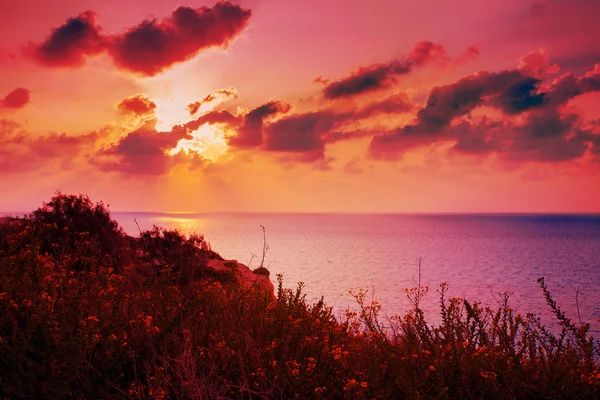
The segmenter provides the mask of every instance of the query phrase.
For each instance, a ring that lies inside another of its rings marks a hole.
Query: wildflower
[[[481,371],[480,374],[481,377],[485,379],[495,380],[497,378],[497,374],[494,372],[487,372]]]
[[[95,316],[92,315],[85,319],[87,320],[85,321],[97,323],[99,322],[99,319]]]
[[[357,381],[354,379],[352,379],[348,381],[346,385],[343,389],[345,391],[349,390],[350,389],[357,384]]]
[[[435,365],[431,365],[427,368],[432,372],[435,372],[436,370],[434,366]]]
[[[368,386],[367,382],[363,381],[364,382],[360,382],[362,383],[360,384],[362,388],[367,388]]]

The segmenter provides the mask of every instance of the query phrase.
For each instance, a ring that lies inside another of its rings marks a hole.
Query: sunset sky
[[[57,191],[86,194],[118,211],[212,212],[216,211],[315,212],[600,212],[600,23],[600,0],[343,0],[249,0],[230,2],[171,0],[0,0],[0,211],[30,211]]]

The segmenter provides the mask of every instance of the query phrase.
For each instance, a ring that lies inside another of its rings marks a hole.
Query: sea
[[[113,212],[111,214],[129,235],[135,235],[154,226],[180,230],[183,234],[200,233],[214,250],[226,259],[234,259],[255,269],[263,263],[271,272],[270,278],[276,286],[277,274],[283,275],[283,287],[294,289],[303,281],[303,292],[310,303],[322,299],[340,316],[348,309],[358,309],[353,294],[362,289],[367,291],[367,300],[381,303],[383,317],[405,314],[411,307],[405,291],[418,285],[429,287],[421,305],[431,325],[440,323],[439,302],[439,287],[444,281],[449,286],[447,297],[459,297],[491,307],[498,307],[503,293],[510,292],[509,305],[523,314],[534,313],[550,328],[558,327],[537,280],[543,277],[552,295],[566,315],[576,323],[589,323],[595,337],[600,339],[600,215],[420,215],[270,214],[243,213],[179,214]],[[263,257],[265,242],[267,250]]]
[[[113,213],[114,217],[128,234],[134,235],[155,225],[178,230],[186,234],[194,233],[201,234],[214,250],[226,259],[234,259],[256,269],[262,263],[269,269],[274,283],[278,274],[282,274],[284,287],[295,289],[301,281],[308,301],[315,302],[322,298],[339,315],[349,308],[356,310],[358,305],[352,294],[362,289],[367,291],[367,300],[381,303],[383,316],[404,315],[411,307],[405,291],[419,285],[429,287],[421,305],[430,324],[440,323],[439,302],[439,286],[445,282],[448,286],[448,297],[459,297],[491,307],[498,307],[503,293],[510,292],[509,305],[523,314],[534,313],[548,326],[558,326],[536,280],[543,277],[553,297],[564,312],[576,323],[589,323],[594,336],[600,336],[600,215],[352,215],[330,214],[175,214]],[[262,262],[265,242],[267,249]]]

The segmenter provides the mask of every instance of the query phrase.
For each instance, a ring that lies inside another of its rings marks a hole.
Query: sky
[[[600,207],[600,26],[596,21],[600,8],[598,0],[370,0],[246,0],[234,2],[179,0],[19,0],[0,0],[0,211],[28,212],[57,192],[86,194],[116,211],[201,212],[481,213],[599,213]]]

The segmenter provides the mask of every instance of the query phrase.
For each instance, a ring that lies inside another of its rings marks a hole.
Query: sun
[[[161,132],[166,132],[171,131],[174,126],[183,124],[191,119],[190,113],[186,110],[187,101],[181,99],[179,100],[172,98],[166,99],[158,99],[154,100],[157,106],[154,113],[154,117],[157,119],[156,129]]]
[[[167,154],[172,156],[183,152],[188,155],[191,153],[195,153],[209,160],[215,161],[225,153],[228,147],[225,137],[225,132],[220,126],[205,124],[189,134],[193,137],[190,139],[181,139],[174,148],[167,151]]]

